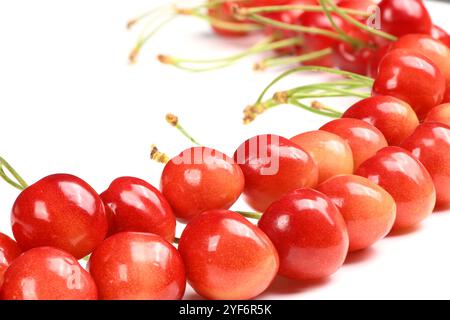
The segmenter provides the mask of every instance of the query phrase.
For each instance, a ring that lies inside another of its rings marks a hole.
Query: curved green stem
[[[330,111],[314,108],[305,104],[304,104],[299,101],[292,99],[290,99],[288,103],[290,104],[309,111],[310,112],[324,116],[325,116],[333,118],[338,118],[342,117],[342,113],[341,112],[337,112],[332,109],[328,108]]]
[[[284,11],[290,11],[297,10],[307,12],[323,12],[323,8],[321,6],[313,5],[280,5],[276,6],[269,6],[259,7],[245,8],[241,8],[237,10],[237,17],[244,17],[249,14],[268,13]],[[342,10],[347,13],[352,15],[366,17],[371,15],[363,11],[343,8]]]
[[[0,176],[7,183],[21,191],[28,187],[28,185],[25,181],[9,163],[2,157],[0,157]],[[13,176],[16,181],[15,181],[8,177],[9,176],[5,173],[4,168]]]
[[[293,56],[277,58],[272,58],[266,59],[261,62],[257,64],[259,69],[264,69],[269,67],[273,67],[282,65],[293,64],[299,63],[316,59],[329,55],[334,51],[330,47],[325,49],[305,54],[298,56]]]
[[[260,23],[264,25],[270,25],[282,29],[300,32],[312,34],[320,35],[324,36],[343,41],[346,41],[341,35],[335,32],[315,27],[307,27],[299,25],[293,25],[288,23],[284,23],[279,21],[256,14],[248,14],[248,18],[256,22]]]
[[[342,28],[338,26],[333,17],[330,10],[327,5],[327,2],[324,0],[319,0],[319,3],[323,9],[323,11],[328,19],[334,30],[341,35],[343,39],[347,39],[345,41],[354,47],[358,48],[364,46],[365,44],[364,42],[358,39],[352,37],[348,35],[347,34]]]
[[[375,29],[371,28],[368,26],[360,22],[352,17],[340,8],[331,1],[329,0],[323,0],[326,4],[330,6],[332,10],[333,11],[338,15],[340,16],[346,21],[354,25],[359,28],[364,30],[370,33],[381,37],[391,41],[396,41],[397,37],[388,33]]]
[[[346,71],[331,68],[316,66],[302,66],[287,71],[283,73],[274,79],[263,91],[258,98],[256,104],[261,103],[264,97],[269,90],[278,82],[284,78],[290,75],[298,72],[307,71],[323,72],[333,74],[340,75],[360,82],[368,86],[372,86],[374,79],[360,75]]]
[[[253,212],[239,211],[237,211],[235,212],[247,218],[259,220],[262,216],[262,214],[261,213]]]

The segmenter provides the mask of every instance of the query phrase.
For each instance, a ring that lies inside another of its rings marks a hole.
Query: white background
[[[172,156],[189,146],[189,142],[164,122],[166,112],[177,113],[185,127],[204,144],[231,154],[243,140],[260,133],[274,133],[289,137],[304,131],[316,129],[328,120],[289,106],[279,107],[265,114],[250,126],[242,126],[242,108],[254,101],[263,87],[281,71],[253,72],[251,67],[256,58],[246,60],[231,68],[208,73],[192,74],[159,64],[155,59],[157,53],[168,53],[184,57],[218,57],[241,50],[257,39],[227,40],[214,36],[204,22],[188,18],[179,19],[165,29],[149,43],[135,66],[128,65],[127,56],[140,28],[133,33],[125,30],[127,20],[164,1],[149,0],[119,1],[95,0],[64,1],[56,0],[17,0],[0,2],[0,154],[10,161],[30,184],[51,173],[64,172],[80,176],[100,192],[115,178],[122,175],[139,176],[158,186],[161,166],[149,160],[149,147],[153,142]],[[450,212],[440,212],[432,216],[413,233],[388,237],[369,250],[351,255],[341,271],[329,279],[313,284],[298,284],[279,278],[261,298],[275,299],[426,298],[450,298]],[[9,213],[18,192],[4,183],[0,183],[0,231],[10,234]],[[450,30],[450,4],[427,3],[436,23]],[[279,88],[286,88],[321,80],[318,75],[303,75],[289,78]],[[199,298],[189,288],[185,298]],[[235,208],[245,209],[245,205],[239,201]]]

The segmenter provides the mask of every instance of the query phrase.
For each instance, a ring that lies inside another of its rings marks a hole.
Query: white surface
[[[259,133],[275,133],[289,137],[304,131],[315,129],[328,120],[289,106],[275,108],[247,127],[241,124],[242,108],[254,101],[261,90],[278,72],[255,73],[250,69],[255,59],[246,60],[231,68],[203,74],[190,74],[158,63],[153,57],[158,53],[170,53],[185,57],[208,57],[221,56],[244,48],[249,40],[229,41],[213,36],[206,24],[187,18],[177,20],[152,40],[140,57],[138,66],[127,65],[127,54],[138,34],[124,31],[128,19],[163,1],[149,0],[130,1],[80,0],[75,2],[52,0],[16,0],[0,2],[1,49],[0,54],[0,154],[10,161],[29,183],[49,174],[59,172],[72,173],[85,179],[100,192],[117,176],[132,175],[144,178],[157,186],[162,167],[149,160],[149,147],[153,142],[172,155],[189,146],[188,141],[165,123],[164,116],[167,112],[177,113],[186,128],[202,142],[230,154],[245,139]],[[303,285],[279,279],[261,298],[275,299],[396,298],[450,298],[450,211],[433,215],[413,233],[388,238],[378,243],[374,248],[353,256],[337,274],[322,283]],[[9,213],[18,192],[0,182],[0,230],[10,234]],[[436,23],[449,30],[450,5],[429,3],[429,7]],[[286,88],[303,83],[318,81],[321,77],[302,75],[290,79],[279,87]],[[186,298],[198,298],[189,289]],[[235,206],[245,210],[241,202]]]

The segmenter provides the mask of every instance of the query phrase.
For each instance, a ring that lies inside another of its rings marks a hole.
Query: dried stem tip
[[[150,155],[152,160],[161,163],[166,164],[170,159],[168,155],[162,152],[160,152],[156,146],[157,145],[152,145],[151,147],[151,151]]]
[[[135,64],[137,60],[137,57],[139,53],[140,48],[136,47],[130,52],[129,57],[129,63],[131,64]]]
[[[172,64],[174,63],[172,58],[170,56],[161,54],[157,56],[157,58],[160,63],[167,64]]]
[[[178,117],[176,115],[169,113],[166,116],[166,121],[171,125],[175,127],[178,125]]]
[[[127,29],[129,30],[136,24],[138,20],[134,19],[130,20],[127,24]]]
[[[278,103],[283,104],[284,104],[288,103],[289,98],[289,94],[285,91],[280,91],[282,92],[276,92],[273,97],[273,100]]]
[[[233,4],[231,8],[231,11],[235,19],[240,20],[245,20],[248,15],[248,13],[246,9],[241,7],[237,4]]]
[[[264,61],[260,61],[260,62],[255,63],[253,67],[253,70],[256,71],[264,71],[266,69],[266,65]]]
[[[319,110],[325,110],[329,108],[324,104],[322,102],[316,101],[312,101],[311,106],[313,108]]]
[[[265,105],[261,104],[256,104],[258,105],[251,105],[245,108],[244,111],[244,116],[243,120],[244,124],[248,124],[255,120],[256,117],[261,114],[267,110],[267,108]]]

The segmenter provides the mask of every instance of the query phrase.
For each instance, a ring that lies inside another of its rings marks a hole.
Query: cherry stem
[[[17,189],[21,191],[28,187],[28,185],[25,181],[9,163],[2,157],[0,157],[0,177],[6,182]],[[15,181],[8,177],[9,176],[5,173],[4,168],[13,176],[16,181]]]
[[[258,98],[255,104],[261,103],[263,99],[266,94],[273,86],[284,78],[292,74],[299,72],[307,71],[322,72],[339,75],[349,78],[371,87],[374,81],[372,78],[367,77],[357,74],[351,72],[324,67],[318,66],[300,66],[287,71],[283,73],[274,79],[263,91]]]
[[[187,138],[193,143],[198,146],[201,146],[201,144],[194,138],[183,128],[179,122],[179,118],[177,116],[170,113],[166,115],[166,121],[171,125],[176,128],[179,132]]]
[[[346,21],[354,25],[359,28],[364,30],[370,33],[381,37],[391,41],[396,41],[397,37],[388,33],[370,27],[352,17],[341,8],[340,8],[336,5],[330,0],[319,0],[325,2],[326,5],[330,6],[331,10],[341,17]]]
[[[267,37],[253,46],[242,52],[227,57],[210,59],[191,59],[177,58],[164,55],[158,56],[159,61],[163,63],[173,65],[173,66],[187,71],[196,72],[200,72],[209,71],[226,67],[231,65],[242,59],[255,54],[273,50],[302,44],[303,40],[297,37],[277,41],[273,41],[273,37]],[[188,66],[198,64],[210,64],[210,66],[200,68]]]
[[[320,35],[328,37],[345,42],[347,40],[338,33],[333,31],[314,27],[307,27],[299,25],[293,25],[288,23],[284,23],[261,15],[255,14],[248,14],[248,18],[256,22],[260,23],[264,25],[269,25],[277,28],[305,33],[312,34]]]
[[[253,212],[241,211],[237,211],[235,212],[247,218],[258,220],[261,219],[262,215],[261,213]]]
[[[364,46],[365,44],[364,42],[360,40],[347,35],[347,34],[343,29],[338,26],[333,17],[329,8],[328,9],[327,1],[323,0],[319,0],[319,3],[323,9],[324,12],[330,23],[333,27],[342,37],[344,40],[355,48],[359,48]]]
[[[330,47],[325,49],[297,56],[280,57],[272,58],[265,59],[260,62],[255,64],[254,67],[255,70],[264,70],[267,68],[283,65],[291,64],[295,64],[316,59],[329,55],[334,51]]]
[[[248,14],[268,13],[284,11],[288,11],[297,10],[307,12],[322,12],[324,11],[322,6],[314,5],[280,5],[276,6],[268,6],[248,8],[235,8],[237,17],[245,18]],[[369,17],[371,14],[363,11],[343,8],[342,10],[347,13],[352,15],[365,17]]]

